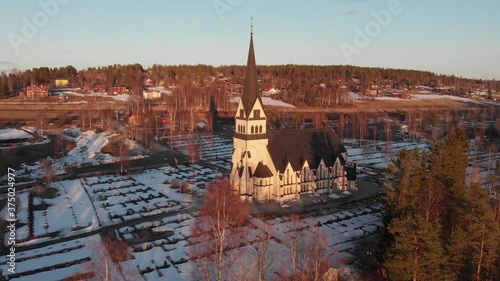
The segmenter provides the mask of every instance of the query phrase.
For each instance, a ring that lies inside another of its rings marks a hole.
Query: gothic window
[[[251,134],[255,133],[254,132],[254,126],[251,126]]]
[[[260,110],[254,110],[254,114],[253,115],[255,116],[252,116],[256,119],[259,119],[260,117]]]
[[[304,167],[303,172],[303,181],[307,181],[306,172],[306,167]]]
[[[243,128],[243,133],[246,133],[246,129],[244,125]]]
[[[262,125],[260,125],[259,128],[259,133],[262,133]]]
[[[240,118],[244,118],[244,109],[240,109]]]
[[[287,170],[286,183],[287,184],[289,184],[290,179],[289,176],[289,170]]]

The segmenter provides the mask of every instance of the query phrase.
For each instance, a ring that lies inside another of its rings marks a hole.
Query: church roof
[[[267,165],[265,165],[261,162],[259,162],[257,166],[253,176],[259,178],[265,178],[272,177],[273,175],[271,171]]]
[[[273,132],[269,132],[269,141],[268,150],[275,166],[278,171],[284,172],[289,161],[295,171],[301,170],[305,160],[308,161],[310,169],[316,169],[319,165],[322,159],[326,166],[332,166],[338,158],[343,166],[346,161],[341,154],[347,152],[342,143],[335,133],[330,127],[325,129],[295,130]]]
[[[253,32],[251,35],[249,51],[247,63],[246,74],[244,84],[242,100],[246,116],[248,117],[254,105],[256,100],[259,99],[260,101],[260,97],[258,93],[259,87],[258,88],[257,71],[253,43]]]

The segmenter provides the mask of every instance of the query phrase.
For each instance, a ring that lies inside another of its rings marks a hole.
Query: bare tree
[[[46,181],[48,186],[50,186],[54,177],[55,174],[53,169],[52,166],[52,160],[49,158],[48,158],[41,160],[39,163],[39,167],[45,176]]]
[[[130,258],[130,254],[128,246],[125,242],[114,241],[106,235],[101,235],[101,241],[95,241],[89,244],[89,247],[91,252],[92,258],[91,262],[87,263],[83,270],[86,272],[92,272],[94,277],[98,280],[109,281],[119,281],[138,280],[136,274],[124,270],[119,264]]]
[[[289,250],[290,272],[289,274],[285,273],[279,275],[285,276],[286,280],[311,280],[318,281],[323,279],[323,275],[331,268],[331,258],[332,254],[328,250],[328,237],[316,229],[309,230],[308,227],[300,225],[300,217],[296,215],[292,215],[290,218],[290,226],[291,230],[287,233],[287,240],[286,242]]]
[[[425,220],[428,222],[437,220],[440,216],[443,208],[444,191],[444,187],[442,183],[438,181],[431,177],[426,184],[422,187],[422,193],[420,196],[420,203],[421,207],[424,212],[425,216]]]
[[[249,204],[240,201],[238,195],[233,192],[232,187],[228,180],[223,181],[214,183],[208,187],[205,196],[205,202],[203,206],[200,210],[200,215],[197,219],[193,227],[193,236],[198,237],[199,245],[192,247],[194,251],[190,253],[191,257],[197,261],[203,272],[203,278],[206,280],[216,280],[221,281],[227,279],[232,258],[232,249],[236,248],[239,244],[238,234],[241,230],[240,226],[244,224],[248,218],[249,214]]]
[[[45,120],[46,117],[44,113],[38,112],[37,117],[39,124],[40,135],[42,136],[44,135],[43,132],[43,127]]]
[[[266,280],[266,277],[271,269],[271,265],[274,260],[274,255],[271,248],[271,242],[273,238],[273,234],[271,228],[267,223],[263,222],[258,226],[258,235],[257,239],[253,242],[257,255],[256,259],[257,273],[257,280],[262,281]]]

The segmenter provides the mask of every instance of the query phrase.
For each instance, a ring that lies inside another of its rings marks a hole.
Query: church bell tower
[[[268,138],[266,130],[266,117],[262,101],[260,96],[257,75],[253,42],[253,26],[252,24],[249,50],[244,84],[243,93],[238,106],[235,117],[235,131],[233,137],[234,150],[232,157],[232,164],[230,180],[235,190],[240,196],[242,200],[252,201],[255,193],[253,174],[259,162],[267,162],[269,157],[267,152]]]

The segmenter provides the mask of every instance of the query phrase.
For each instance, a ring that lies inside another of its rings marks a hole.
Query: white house
[[[152,90],[146,89],[147,90],[143,90],[143,95],[144,99],[148,99],[151,100],[156,99],[160,99],[161,97],[161,92],[156,90]]]

